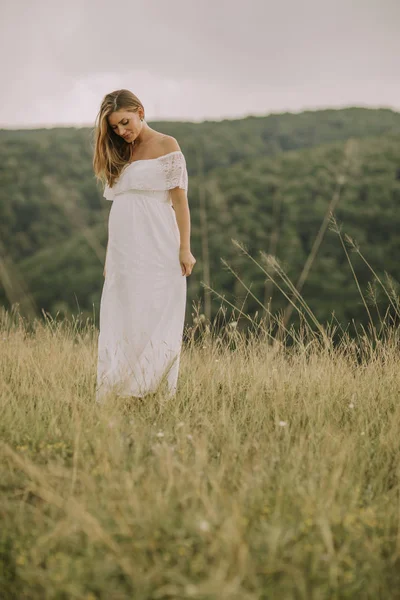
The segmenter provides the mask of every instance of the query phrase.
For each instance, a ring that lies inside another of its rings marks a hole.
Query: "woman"
[[[185,158],[175,138],[156,131],[147,125],[143,105],[133,93],[124,89],[107,94],[102,101],[96,124],[95,150],[93,164],[96,177],[105,183],[104,197],[113,202],[109,215],[107,247],[104,274],[105,278],[100,303],[97,374],[96,401],[100,403],[111,389],[120,396],[140,398],[156,392],[162,383],[167,383],[167,396],[173,396],[176,392],[185,313],[187,284],[186,277],[191,273],[196,260],[190,250],[190,215],[187,197],[188,177]]]

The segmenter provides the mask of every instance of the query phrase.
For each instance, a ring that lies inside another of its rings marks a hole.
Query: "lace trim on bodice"
[[[176,150],[176,152],[167,154],[161,157],[159,157],[161,165],[165,175],[166,189],[172,189],[176,187],[179,187],[187,191],[188,187],[188,177],[185,158],[182,152]]]
[[[156,191],[168,190],[179,187],[188,192],[188,176],[185,157],[181,151],[175,151],[153,159],[146,159],[134,161],[126,165],[123,169],[118,179],[114,184],[112,188],[106,183],[103,195],[107,200],[114,200],[115,195],[131,190],[152,190]]]

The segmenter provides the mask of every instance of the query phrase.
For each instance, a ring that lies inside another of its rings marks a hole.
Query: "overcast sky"
[[[0,52],[1,80],[0,127],[22,127],[68,125],[93,125],[102,99],[106,93],[122,88],[131,89],[144,104],[147,122],[163,119],[201,121],[318,108],[352,106],[384,106],[400,110],[400,0],[120,0],[116,2],[99,0],[1,0],[0,17]]]

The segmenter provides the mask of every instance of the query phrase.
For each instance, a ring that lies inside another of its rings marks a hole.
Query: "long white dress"
[[[188,176],[185,158],[181,151],[175,151],[154,159],[137,160],[126,165],[111,189],[106,183],[103,196],[108,200],[113,201],[108,220],[108,247],[105,267],[106,273],[100,300],[96,401],[101,403],[110,390],[121,396],[141,397],[157,391],[161,383],[166,382],[166,392],[169,397],[176,393],[186,305],[187,279],[183,274],[179,259],[180,234],[169,191],[177,186],[188,191]]]

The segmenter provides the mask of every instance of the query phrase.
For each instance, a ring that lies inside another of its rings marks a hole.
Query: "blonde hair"
[[[107,117],[112,113],[119,110],[125,110],[128,112],[137,112],[139,108],[142,108],[144,116],[144,108],[139,98],[130,91],[125,89],[121,89],[112,92],[106,95],[102,100],[99,112],[96,117],[94,133],[94,146],[93,167],[96,178],[103,183],[107,182],[110,188],[119,176],[123,168],[130,159],[131,155],[132,146],[124,141],[109,125]]]

